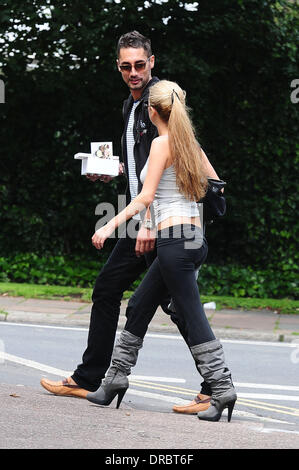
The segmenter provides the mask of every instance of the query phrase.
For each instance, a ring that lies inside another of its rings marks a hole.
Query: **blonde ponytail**
[[[207,186],[207,179],[203,170],[203,161],[200,147],[196,139],[194,129],[189,115],[189,111],[185,103],[185,93],[176,83],[165,80],[162,80],[151,87],[149,101],[151,106],[155,108],[159,114],[162,120],[168,123],[168,127],[169,145],[176,176],[177,185],[182,194],[188,199],[197,201],[204,197]]]

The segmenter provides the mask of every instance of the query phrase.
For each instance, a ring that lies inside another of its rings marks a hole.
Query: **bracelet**
[[[151,230],[155,228],[155,225],[154,225],[152,220],[150,219],[144,219],[143,224],[143,226],[147,229]]]

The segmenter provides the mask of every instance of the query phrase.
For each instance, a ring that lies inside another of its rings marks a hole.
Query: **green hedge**
[[[256,270],[251,267],[242,267],[234,265],[220,266],[206,264],[201,269],[198,282],[201,293],[205,295],[216,295],[259,298],[298,298],[298,278],[296,274],[297,266],[281,265],[276,269]],[[45,285],[44,284],[66,286],[93,287],[97,275],[105,261],[101,258],[97,261],[84,259],[77,257],[49,256],[45,257],[34,254],[22,254],[11,257],[0,257],[0,282],[20,282]],[[142,277],[133,284],[132,289],[136,288]]]
[[[261,282],[260,291],[292,292],[292,281],[281,279],[285,263],[290,271],[297,257],[298,195],[296,172],[298,168],[298,105],[291,102],[291,82],[298,77],[298,8],[296,3],[283,0],[201,0],[188,9],[186,3],[175,0],[164,2],[145,2],[138,0],[124,0],[120,2],[68,0],[22,2],[11,0],[1,5],[0,26],[0,77],[5,83],[6,103],[0,106],[0,255],[28,252],[51,255],[81,253],[94,256],[90,241],[97,219],[94,215],[96,205],[103,201],[116,202],[125,185],[124,177],[108,185],[91,183],[80,176],[80,163],[73,160],[74,153],[88,150],[90,141],[112,140],[117,155],[123,126],[121,112],[122,101],[127,97],[128,91],[115,66],[115,48],[117,39],[122,33],[135,29],[152,38],[156,62],[154,73],[160,77],[175,80],[186,89],[188,104],[192,107],[194,122],[199,132],[199,139],[220,177],[227,181],[226,193],[228,206],[227,216],[208,230],[211,263],[244,266],[239,288],[246,290],[247,277],[253,276],[246,266],[257,266]],[[37,67],[29,69],[34,54]],[[235,281],[232,267],[228,279]],[[48,27],[39,30],[37,25],[46,23]],[[41,279],[51,275],[41,271]]]

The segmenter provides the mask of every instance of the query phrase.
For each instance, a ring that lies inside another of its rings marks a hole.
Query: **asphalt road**
[[[218,426],[226,426],[225,437],[216,444],[221,447],[238,448],[258,447],[299,448],[299,348],[295,344],[229,340],[222,340],[226,359],[231,370],[238,395],[238,399],[231,424],[226,423],[226,413],[219,423],[200,423],[201,428],[206,427],[213,434]],[[43,376],[55,379],[68,374],[81,362],[81,357],[86,345],[88,330],[83,328],[52,327],[54,326],[0,323],[0,350],[2,354],[0,358],[0,381],[6,412],[19,413],[40,403],[40,427],[46,413],[53,411],[53,404],[66,412],[78,407],[82,424],[82,413],[97,421],[100,415],[109,429],[109,416],[112,424],[120,411],[113,409],[113,404],[107,408],[95,406],[84,400],[53,396],[40,387],[39,380]],[[136,439],[126,443],[126,425],[120,442],[121,429],[116,437],[119,446],[122,441],[124,448],[138,448],[140,441],[147,441],[147,447],[192,448],[189,438],[190,429],[199,425],[196,416],[180,416],[172,412],[172,404],[188,402],[199,391],[201,378],[196,370],[188,349],[181,338],[175,335],[148,334],[130,380],[130,387],[121,405],[122,413],[130,413],[131,421],[140,415],[147,420],[138,425],[139,430]],[[3,447],[61,447],[81,447],[70,438],[66,441],[38,433],[38,440],[24,442],[5,420],[6,413],[2,413],[1,440]],[[148,435],[151,423],[157,429],[156,419],[173,424],[178,421],[185,426],[183,434],[169,443],[153,432]],[[113,447],[113,438],[95,443],[89,436],[84,445],[105,448]],[[193,445],[202,448],[215,448],[215,443],[206,436],[206,440]],[[36,421],[31,425],[27,422],[32,436],[37,436]],[[89,420],[89,432],[96,424]],[[228,432],[236,435],[234,442],[229,437]],[[2,440],[5,433],[9,440]],[[76,424],[76,413],[72,419]]]

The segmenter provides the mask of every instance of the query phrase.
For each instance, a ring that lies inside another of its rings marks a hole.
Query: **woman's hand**
[[[102,249],[105,241],[113,232],[115,230],[113,229],[107,224],[99,229],[95,232],[92,238],[92,243],[95,247],[97,249]]]
[[[150,251],[154,250],[155,246],[156,238],[156,230],[155,228],[151,230],[147,229],[142,224],[139,230],[136,241],[135,250],[136,256],[139,257]]]

